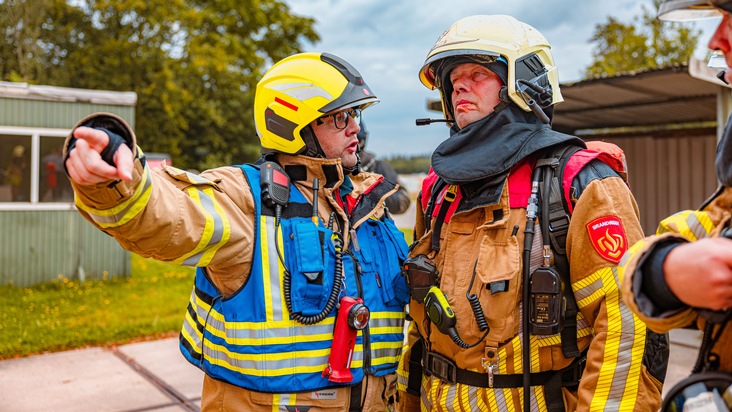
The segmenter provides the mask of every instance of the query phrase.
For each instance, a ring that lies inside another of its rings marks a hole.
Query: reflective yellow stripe
[[[193,201],[197,203],[199,209],[205,218],[204,228],[197,246],[191,251],[183,255],[173,262],[177,264],[191,266],[205,266],[209,264],[216,251],[229,241],[230,233],[230,223],[225,213],[218,203],[215,196],[213,189],[209,187],[202,190],[196,187],[187,188],[188,195]],[[201,198],[201,193],[207,196],[207,201],[211,202],[210,208],[204,205]],[[221,219],[217,228],[216,219]]]
[[[259,225],[259,232],[261,239],[260,243],[261,247],[260,255],[262,262],[262,274],[265,303],[265,311],[267,321],[275,321],[271,295],[272,291],[271,286],[271,274],[272,269],[269,264],[270,260],[269,248],[268,245],[270,245],[268,237],[269,228],[267,224],[267,217],[261,214]]]
[[[660,223],[656,233],[659,234],[670,232],[674,232],[679,234],[685,238],[693,241],[707,236],[713,231],[714,226],[707,212],[687,210],[680,212],[665,219]]]
[[[544,389],[546,388],[544,387],[534,387],[534,393],[539,409],[540,412],[547,412],[547,408]]]
[[[519,335],[514,338],[511,343],[513,348],[513,356],[514,366],[513,364],[514,371],[521,371],[521,357],[522,353],[520,347],[520,341],[521,331]],[[505,404],[506,408],[511,411],[519,410],[521,405],[515,406],[511,388],[504,388],[499,390],[502,392],[502,400]],[[500,374],[509,374],[508,367],[507,369],[508,363],[498,361]],[[503,354],[499,355],[499,359],[507,359],[507,349],[502,349]]]
[[[573,292],[575,293],[576,297],[581,297],[577,302],[578,309],[584,308],[603,297],[602,278],[601,274],[604,269],[599,270],[601,271],[596,272],[589,276],[572,283]]]
[[[75,196],[75,205],[80,209],[89,214],[90,218],[98,225],[102,228],[109,228],[122,226],[138,215],[148,204],[152,190],[151,178],[149,169],[145,166],[141,182],[137,187],[134,194],[126,201],[112,208],[103,210],[90,207],[82,203],[79,196]]]
[[[284,376],[293,374],[316,373],[322,372],[327,364],[328,356],[330,352],[330,348],[318,350],[313,350],[284,354],[289,356],[281,358],[279,354],[239,354],[228,351],[226,347],[212,343],[208,340],[204,342],[206,349],[206,360],[210,363],[240,373],[254,376],[269,377]],[[257,365],[266,363],[271,366],[266,369],[257,366],[249,368],[237,366],[223,357],[225,357],[236,362],[248,362]],[[292,360],[289,366],[278,369],[273,368],[271,365],[273,360]],[[354,358],[350,368],[359,368],[363,367],[363,360]],[[305,366],[302,362],[307,359],[317,360],[318,364]],[[209,356],[215,352],[218,356]]]
[[[608,320],[608,331],[606,335],[604,352],[596,389],[592,400],[591,409],[598,410],[611,406],[620,410],[632,410],[635,406],[645,343],[645,325],[634,316],[620,298],[618,279],[615,272],[610,268],[606,268],[599,271],[603,281]]]

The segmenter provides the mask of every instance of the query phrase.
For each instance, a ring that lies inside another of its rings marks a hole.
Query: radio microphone
[[[421,118],[416,119],[416,125],[419,126],[428,125],[432,123],[439,122],[450,122],[452,121],[442,118],[444,119],[442,119]]]

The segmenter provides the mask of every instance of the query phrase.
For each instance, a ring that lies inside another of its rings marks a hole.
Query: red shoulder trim
[[[427,209],[428,204],[431,197],[433,188],[438,178],[438,177],[431,167],[428,176],[422,181],[422,194],[420,199],[423,212]],[[456,210],[462,197],[461,189],[458,188],[455,198],[447,211],[444,221],[445,223],[449,222],[452,215]],[[445,186],[441,191],[437,197],[433,209],[433,215],[436,215],[439,210],[443,200],[444,200],[445,194],[449,186]]]
[[[526,208],[528,204],[528,200],[531,193],[531,177],[536,161],[525,158],[511,169],[508,179],[509,203],[509,208]]]
[[[420,200],[423,210],[426,210],[429,200],[431,196],[432,188],[437,180],[439,178],[431,167],[430,168],[428,174],[423,180],[422,183],[421,197]]]
[[[625,166],[621,160],[606,152],[598,152],[594,150],[584,149],[578,151],[572,155],[565,165],[562,184],[565,199],[569,213],[573,213],[573,206],[571,200],[571,195],[570,191],[572,182],[579,172],[592,160],[597,159],[605,163],[619,173],[625,173]]]

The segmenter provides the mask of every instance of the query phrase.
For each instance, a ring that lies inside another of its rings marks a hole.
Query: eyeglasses
[[[351,108],[335,113],[326,115],[316,119],[316,125],[323,125],[323,119],[327,119],[328,117],[332,117],[334,122],[335,127],[340,130],[345,129],[348,125],[351,118],[358,124],[360,123],[361,113],[361,109],[357,108]]]

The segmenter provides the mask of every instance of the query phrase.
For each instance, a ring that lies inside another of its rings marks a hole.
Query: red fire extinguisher
[[[340,307],[336,319],[332,346],[327,366],[322,373],[322,377],[327,377],[330,382],[347,383],[352,381],[353,377],[350,371],[350,367],[357,336],[357,332],[365,327],[368,323],[370,313],[368,309],[364,304],[362,299],[346,296],[340,299]]]

